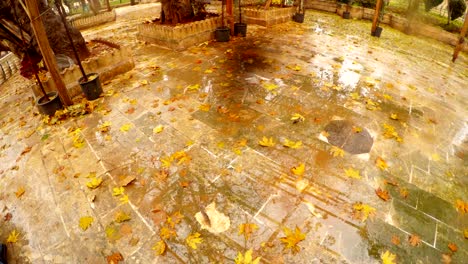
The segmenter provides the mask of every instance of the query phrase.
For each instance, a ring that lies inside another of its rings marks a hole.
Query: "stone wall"
[[[98,15],[81,18],[78,18],[71,21],[70,22],[74,27],[80,30],[92,27],[103,24],[109,22],[115,21],[116,19],[116,15],[115,10],[110,11],[112,12],[107,12],[98,14]]]
[[[7,80],[16,72],[20,69],[20,62],[19,58],[14,55],[14,54],[10,52],[5,56],[0,59],[0,84],[2,84]]]
[[[217,27],[221,26],[221,17],[216,17],[176,26],[164,25],[153,23],[146,23],[137,26],[138,33],[137,37],[141,40],[153,43],[176,50],[183,50],[191,46],[214,39],[214,33]]]
[[[422,36],[434,39],[450,45],[455,46],[458,42],[459,35],[448,32],[441,28],[425,24],[417,21],[413,22],[409,25],[407,19],[398,15],[386,13],[388,14],[384,14],[381,24],[386,24],[400,31],[414,35]],[[313,9],[335,13],[341,16],[346,9],[346,5],[335,1],[319,0],[305,0],[304,6],[309,9]],[[349,8],[351,18],[360,19],[372,20],[374,15],[374,10],[372,9],[355,6]],[[465,42],[462,50],[468,53],[468,42]]]
[[[101,82],[105,82],[120,74],[124,73],[134,68],[135,65],[133,59],[130,47],[122,47],[119,49],[114,49],[99,56],[94,58],[90,58],[82,62],[83,67],[86,73],[99,73]],[[71,67],[66,69],[60,73],[71,97],[81,94],[81,89],[78,83],[78,79],[82,77],[82,75],[78,65],[74,65]],[[46,91],[52,91],[56,90],[53,80],[48,75],[48,79],[43,83]],[[40,96],[42,94],[37,86],[32,90],[36,96]]]
[[[277,24],[286,22],[291,21],[292,17],[295,12],[295,7],[289,7],[281,8],[271,7],[266,10],[262,8],[249,8],[247,7],[242,9],[243,15],[243,22],[249,24],[255,24],[268,27]]]

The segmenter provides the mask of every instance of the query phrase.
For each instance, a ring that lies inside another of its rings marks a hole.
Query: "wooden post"
[[[108,0],[106,0],[107,10],[108,11],[110,12],[112,10],[110,5],[110,1]]]
[[[374,35],[375,31],[376,30],[379,18],[380,12],[382,5],[382,0],[377,0],[376,7],[374,14],[372,26],[371,31],[371,35]]]
[[[465,17],[463,26],[461,30],[459,40],[456,46],[455,47],[453,55],[452,62],[455,62],[456,58],[457,60],[458,55],[462,48],[464,44],[464,39],[468,31],[468,11]]]
[[[25,0],[28,15],[30,19],[32,28],[36,38],[38,45],[43,57],[43,59],[49,71],[54,82],[62,102],[66,106],[72,105],[72,101],[69,95],[66,87],[59,73],[57,64],[52,50],[50,46],[39,10],[37,0]]]
[[[226,11],[229,25],[231,33],[232,36],[234,33],[234,26],[233,5],[233,0],[225,0],[226,2]]]

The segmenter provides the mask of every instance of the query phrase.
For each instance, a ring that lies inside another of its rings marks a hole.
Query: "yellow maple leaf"
[[[388,167],[388,166],[384,159],[380,158],[382,157],[377,157],[377,158],[375,162],[376,165],[379,169],[384,170]]]
[[[354,92],[350,94],[352,99],[355,100],[359,100],[360,99],[360,95],[358,93]]]
[[[153,133],[155,134],[160,133],[164,130],[164,126],[163,125],[159,125],[154,128],[153,129]]]
[[[252,258],[253,249],[250,249],[243,254],[239,252],[235,260],[235,264],[259,264],[261,257],[257,257],[254,261]]]
[[[243,234],[245,239],[248,240],[252,233],[256,231],[256,230],[260,228],[254,223],[246,223],[239,225],[239,230],[238,234],[240,235]]]
[[[129,202],[129,198],[128,195],[124,194],[119,200],[122,202],[119,204],[124,204]]]
[[[291,171],[294,175],[301,176],[304,174],[305,170],[305,165],[304,163],[300,163],[299,165],[292,168],[291,167]]]
[[[213,70],[211,69],[207,69],[203,72],[206,74],[214,73],[213,72]]]
[[[92,180],[86,183],[86,186],[91,189],[95,189],[99,187],[102,184],[103,180],[102,178],[93,178]]]
[[[284,230],[283,231],[286,236],[280,238],[280,241],[284,244],[285,248],[285,249],[289,249],[291,250],[293,254],[298,253],[300,250],[300,246],[299,248],[298,243],[304,240],[305,240],[306,235],[302,233],[301,233],[300,229],[296,226],[296,228],[294,232],[290,229],[286,227],[282,229]]]
[[[99,126],[98,125],[98,130],[103,133],[105,133],[109,131],[110,130],[110,126],[113,124],[109,121],[107,121],[105,122]]]
[[[172,237],[178,236],[177,235],[174,229],[164,226],[160,229],[159,236],[163,239],[170,239]]]
[[[295,71],[300,71],[301,69],[302,68],[298,65],[288,65],[287,68],[288,68]]]
[[[210,104],[202,104],[199,106],[199,110],[207,112],[210,110],[211,106]]]
[[[91,226],[94,221],[93,217],[89,216],[84,216],[79,219],[79,227],[84,231],[85,231]]]
[[[305,121],[305,117],[298,113],[294,113],[290,119],[290,120],[294,122],[294,123],[301,122]]]
[[[164,157],[160,159],[161,163],[161,166],[165,168],[169,168],[171,165],[173,159],[170,157]]]
[[[302,145],[302,141],[292,141],[286,138],[285,137],[283,144],[283,146],[294,149],[297,149],[301,147]]]
[[[123,194],[124,194],[124,187],[115,187],[114,189],[113,187],[113,191],[112,195],[115,196],[119,196]]]
[[[382,264],[393,264],[397,263],[395,261],[396,256],[397,255],[393,254],[387,250],[386,252],[381,254],[381,256]]]
[[[18,198],[22,196],[25,192],[25,188],[22,186],[20,186],[15,193],[16,197]]]
[[[338,147],[334,146],[332,146],[330,150],[330,152],[333,156],[334,157],[344,157],[345,151],[342,149]]]
[[[399,119],[398,114],[394,113],[393,112],[390,116],[390,119],[394,120],[398,120]]]
[[[263,83],[263,87],[267,90],[269,91],[273,91],[277,89],[278,87],[278,85],[270,83]]]
[[[115,219],[114,219],[116,223],[120,223],[131,220],[131,219],[130,215],[122,211],[120,211],[115,215]]]
[[[403,140],[399,135],[397,131],[396,133],[395,127],[392,126],[384,123],[383,126],[384,130],[383,135],[385,138],[390,139],[394,138],[397,142],[402,142]]]
[[[197,249],[197,245],[203,242],[203,238],[199,237],[201,236],[200,233],[196,232],[197,233],[191,234],[187,237],[185,241],[186,241],[187,245],[191,247],[193,249]]]
[[[166,251],[167,246],[165,242],[162,240],[158,241],[152,248],[154,251],[155,249],[156,254],[159,255],[164,255]]]
[[[271,147],[275,146],[275,143],[272,137],[268,138],[264,136],[263,136],[262,140],[258,142],[259,145],[265,147]]]
[[[73,146],[76,148],[81,148],[85,145],[84,140],[80,135],[77,135],[73,137]]]
[[[347,168],[349,169],[344,169],[346,176],[351,177],[349,178],[361,179],[360,171],[353,168]]]
[[[353,204],[353,206],[354,216],[364,222],[370,217],[372,218],[375,214],[376,209],[366,204],[364,204],[360,202]]]
[[[141,79],[140,84],[145,85],[149,84],[148,83],[148,81],[146,80],[142,80]]]
[[[192,84],[194,85],[190,85],[186,88],[190,91],[195,91],[199,90],[201,86],[199,85],[201,84]]]
[[[13,230],[8,236],[6,242],[7,243],[16,243],[18,240],[18,236],[19,238],[20,233],[19,233],[15,230]]]
[[[125,124],[120,127],[120,131],[124,132],[128,132],[132,126],[132,125],[128,123],[126,124]]]

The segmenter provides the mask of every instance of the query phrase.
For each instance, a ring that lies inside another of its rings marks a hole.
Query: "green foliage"
[[[464,13],[466,9],[466,5],[465,0],[449,0],[449,13],[451,13],[450,19],[453,20],[454,20],[462,16]]]
[[[427,12],[434,7],[438,6],[439,5],[444,1],[442,0],[425,0],[425,11]]]

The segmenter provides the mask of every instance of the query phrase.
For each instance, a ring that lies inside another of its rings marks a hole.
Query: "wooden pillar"
[[[455,62],[456,58],[457,60],[458,55],[462,48],[464,44],[465,37],[468,31],[468,11],[465,17],[464,22],[464,23],[461,30],[459,40],[456,46],[455,47],[453,55],[452,62]]]
[[[233,3],[235,1],[231,0],[223,0],[221,1],[226,1],[226,11],[229,25],[231,33],[232,36],[234,33],[234,15],[233,10],[234,12]]]
[[[383,0],[377,0],[376,7],[374,14],[372,26],[371,31],[371,35],[374,35],[374,33],[377,27],[378,22]]]
[[[49,43],[44,26],[39,10],[37,0],[25,0],[28,15],[31,21],[31,25],[37,41],[45,63],[49,71],[54,82],[62,102],[66,106],[71,105],[72,101],[69,95],[66,87],[59,73],[58,68],[55,57]]]

